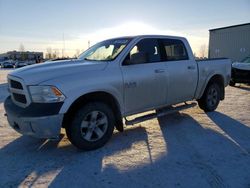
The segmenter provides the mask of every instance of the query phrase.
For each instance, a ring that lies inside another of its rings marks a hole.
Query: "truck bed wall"
[[[226,87],[229,83],[231,76],[231,60],[226,58],[216,58],[218,59],[213,59],[201,60],[197,61],[197,63],[199,70],[198,75],[199,73],[199,78],[197,87],[195,95],[195,99],[197,99],[201,98],[206,87],[209,81],[213,76],[218,75],[222,76],[224,81],[224,87]]]

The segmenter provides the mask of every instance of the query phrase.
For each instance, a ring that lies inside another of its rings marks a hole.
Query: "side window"
[[[183,60],[187,60],[189,59],[187,53],[185,46],[181,40],[169,39],[163,39],[163,46],[166,57],[166,61],[174,61]]]
[[[137,43],[132,49],[129,53],[125,60],[125,65],[136,64],[150,63],[157,62],[161,61],[161,57],[159,53],[159,47],[157,39],[143,39]]]

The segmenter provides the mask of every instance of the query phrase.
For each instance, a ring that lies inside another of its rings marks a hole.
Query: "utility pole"
[[[64,32],[63,34],[63,43],[62,54],[62,58],[64,58],[65,47],[65,43]]]

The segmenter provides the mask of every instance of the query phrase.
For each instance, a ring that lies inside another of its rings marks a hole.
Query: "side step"
[[[128,120],[125,117],[125,124],[128,125],[133,125],[139,123],[155,118],[164,116],[170,114],[193,107],[197,105],[198,104],[194,102],[189,104],[186,103],[181,105],[173,106],[175,107],[163,108],[155,111],[157,112],[149,114],[142,116],[134,118],[136,119]]]

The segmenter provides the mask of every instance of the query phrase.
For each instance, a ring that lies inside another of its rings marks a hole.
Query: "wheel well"
[[[225,94],[224,79],[222,75],[215,75],[211,77],[207,85],[208,87],[208,85],[213,83],[217,83],[220,88],[221,92],[221,94],[220,99],[223,100],[224,100]]]
[[[110,94],[106,92],[93,92],[81,96],[76,100],[73,102],[65,115],[64,115],[62,127],[64,128],[68,126],[69,124],[76,111],[82,106],[90,102],[102,102],[110,106],[114,114],[116,121],[116,127],[119,131],[123,131],[123,126],[122,117],[120,109],[120,106],[117,100]]]

